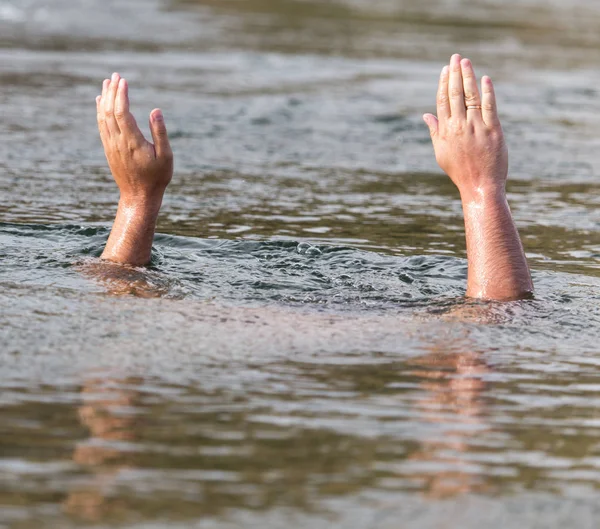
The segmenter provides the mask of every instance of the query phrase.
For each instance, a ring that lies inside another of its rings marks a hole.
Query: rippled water
[[[325,2],[294,0],[95,1],[0,0],[0,528],[108,527],[519,528],[597,527],[600,516],[600,367],[598,339],[600,324],[600,207],[598,58],[600,6],[590,1],[344,0]],[[421,114],[432,109],[438,70],[455,50],[473,58],[479,71],[495,77],[511,156],[510,200],[534,272],[536,299],[507,305],[464,300],[466,268],[461,210],[456,191],[436,167]],[[141,118],[157,104],[165,111],[176,156],[176,173],[161,214],[151,268],[130,270],[98,262],[118,200],[96,133],[94,99],[102,79],[116,69],[131,81],[134,112]]]

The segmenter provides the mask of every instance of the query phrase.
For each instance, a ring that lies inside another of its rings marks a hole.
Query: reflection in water
[[[196,508],[192,508],[191,497],[174,500],[172,514],[177,517],[177,512],[206,512],[218,517],[236,505],[231,491],[240,490],[239,501],[255,508],[268,509],[282,500],[298,509],[311,511],[319,508],[321,501],[315,492],[326,497],[344,497],[380,487],[367,470],[390,450],[390,439],[367,436],[363,438],[309,426],[317,418],[305,413],[311,406],[308,398],[305,411],[298,410],[305,419],[286,426],[267,419],[267,415],[236,411],[232,403],[221,405],[222,411],[215,416],[208,409],[209,417],[199,408],[186,431],[206,427],[223,433],[215,437],[203,436],[185,450],[190,455],[184,460],[173,453],[165,462],[155,458],[154,463],[173,470],[183,464],[193,475],[185,480],[189,489],[190,479],[203,492],[195,497]],[[435,345],[427,354],[408,360],[398,374],[401,380],[414,380],[414,423],[435,425],[408,453],[406,461],[399,460],[395,472],[385,472],[388,479],[394,476],[419,489],[429,498],[442,499],[472,492],[482,493],[491,491],[484,477],[467,462],[472,439],[486,430],[483,396],[486,386],[482,378],[490,371],[479,355],[460,344]],[[139,497],[117,492],[124,471],[139,471],[149,463],[141,453],[160,442],[180,443],[169,431],[144,431],[144,417],[150,413],[155,425],[174,403],[163,403],[161,412],[142,403],[143,379],[91,375],[86,378],[81,391],[82,404],[77,411],[80,422],[88,431],[88,438],[78,443],[71,458],[84,473],[70,489],[63,503],[63,511],[74,518],[94,522],[112,519],[126,519],[132,515]],[[362,374],[356,370],[357,380],[346,379],[358,389],[365,383]],[[286,405],[288,397],[282,393],[280,403],[273,401],[275,408]],[[232,457],[235,453],[250,456],[254,462]],[[241,428],[248,431],[247,436],[232,435]],[[235,421],[223,430],[229,415]],[[207,455],[199,458],[191,456],[194,452]],[[215,476],[204,481],[202,474]],[[332,369],[327,376],[336,377]],[[217,403],[206,406],[214,409]]]
[[[70,515],[90,521],[98,522],[128,508],[123,501],[112,494],[112,489],[122,470],[132,466],[127,453],[122,444],[136,442],[136,432],[140,420],[136,404],[139,395],[135,388],[141,381],[133,378],[127,379],[96,377],[86,378],[81,394],[84,404],[77,410],[80,422],[89,430],[89,438],[77,444],[73,457],[74,462],[87,470],[88,477],[70,491],[63,505],[64,511]]]
[[[262,346],[240,357],[206,357],[207,351],[192,345],[186,359],[171,350],[162,364],[153,355],[139,357],[144,376],[105,375],[91,369],[83,384],[20,389],[15,382],[0,397],[12,406],[0,407],[0,437],[0,466],[0,505],[14,505],[21,496],[46,504],[60,500],[63,514],[45,518],[44,527],[66,527],[78,521],[124,524],[154,520],[158,512],[163,520],[188,524],[204,518],[225,527],[230,516],[258,517],[265,528],[281,526],[264,520],[283,508],[299,517],[298,527],[309,527],[314,516],[330,522],[344,515],[350,505],[363,505],[367,512],[388,514],[396,509],[408,509],[417,520],[423,506],[445,505],[444,500],[499,498],[526,490],[539,495],[550,489],[583,490],[597,486],[595,409],[598,378],[593,357],[574,366],[572,358],[556,361],[549,373],[537,352],[520,351],[519,360],[512,367],[512,355],[478,347],[468,326],[434,328],[416,356],[403,354],[411,339],[397,339],[400,348],[381,353],[326,351],[316,342],[313,354],[292,353],[260,360]],[[352,325],[344,327],[330,319],[333,336],[349,335]],[[309,332],[317,320],[307,323],[298,315],[293,325]],[[250,311],[245,311],[245,327],[265,328],[259,321],[249,322]],[[282,315],[270,312],[274,330]],[[381,319],[368,324],[382,332]],[[45,461],[61,462],[50,470]],[[110,363],[117,366],[122,350]],[[33,522],[39,515],[25,514]]]
[[[385,529],[408,523],[424,528],[523,528],[523,513],[541,527],[596,528],[598,519],[600,378],[598,356],[600,223],[597,115],[600,111],[598,57],[600,10],[597,1],[493,0],[335,0],[109,0],[98,2],[0,0],[0,366],[0,527],[78,529],[84,522],[129,527],[158,519],[187,528],[211,516],[215,527],[234,526],[365,529],[388,503],[403,509]],[[510,201],[536,276],[536,300],[491,310],[460,301],[465,281],[463,222],[456,189],[438,172],[421,115],[433,109],[437,78],[442,62],[459,50],[496,79],[511,156]],[[140,271],[96,262],[73,266],[101,253],[118,197],[98,140],[93,104],[100,80],[115,68],[131,79],[136,116],[143,116],[158,103],[165,110],[179,164],[159,221],[155,269]],[[459,524],[441,511],[471,504],[477,515]],[[136,377],[95,375],[100,369],[124,366]]]
[[[486,384],[483,377],[489,372],[489,368],[478,353],[466,346],[459,353],[460,345],[447,344],[432,346],[430,354],[410,360],[407,365],[412,367],[411,375],[422,379],[420,386],[426,393],[416,403],[423,422],[436,424],[435,434],[430,438],[424,439],[420,448],[409,457],[413,461],[418,462],[417,467],[422,466],[433,470],[421,472],[417,469],[414,476],[419,482],[425,493],[432,498],[441,499],[472,492],[482,493],[491,491],[484,474],[477,471],[468,460],[471,442],[486,429],[484,395]]]

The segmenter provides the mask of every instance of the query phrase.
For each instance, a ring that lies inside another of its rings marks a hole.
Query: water
[[[399,2],[348,0],[327,3],[296,0],[95,1],[0,0],[0,529],[72,527],[181,528],[277,527],[418,528],[595,528],[600,514],[600,389],[598,331],[600,323],[600,210],[597,52],[600,9],[594,2],[427,0]],[[443,62],[456,50],[473,59],[479,72],[494,76],[511,155],[510,201],[534,272],[536,299],[504,305],[464,300],[466,268],[461,210],[456,191],[436,167],[421,113],[432,110],[436,79]],[[151,268],[130,270],[98,262],[118,200],[96,133],[94,99],[103,78],[116,69],[130,80],[134,111],[140,122],[155,105],[164,108],[176,157],[176,174],[162,209]]]

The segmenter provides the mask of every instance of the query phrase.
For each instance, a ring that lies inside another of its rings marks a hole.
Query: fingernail
[[[115,73],[112,74],[111,80],[114,82],[116,82],[119,76],[119,74],[115,72]]]
[[[162,112],[157,112],[152,115],[153,121],[157,122],[165,120],[164,119]]]
[[[448,66],[447,65],[443,67],[442,71],[442,75],[447,75],[449,70]]]

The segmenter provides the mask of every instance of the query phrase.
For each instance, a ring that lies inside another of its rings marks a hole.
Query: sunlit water
[[[597,528],[600,517],[600,278],[600,208],[598,59],[600,8],[595,2],[456,0],[311,2],[297,0],[95,1],[0,0],[0,528],[110,527],[145,528],[309,527],[313,528]],[[432,110],[438,70],[455,50],[473,58],[479,71],[494,76],[511,155],[510,201],[534,272],[536,299],[502,305],[464,300],[466,268],[461,210],[456,191],[436,167],[421,113]],[[118,200],[96,133],[94,100],[103,79],[116,69],[130,80],[134,111],[142,124],[153,106],[164,108],[176,157],[176,175],[163,205],[151,268],[130,270],[98,262]]]

